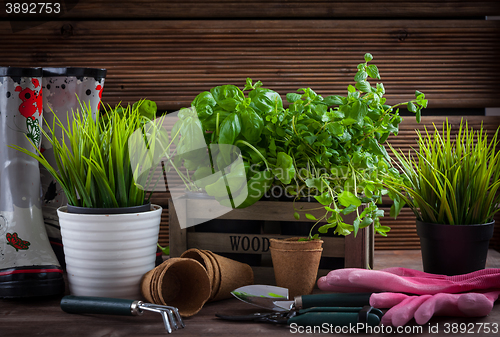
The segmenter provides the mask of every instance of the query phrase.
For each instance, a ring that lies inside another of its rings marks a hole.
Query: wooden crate
[[[195,232],[193,227],[181,229],[173,202],[169,198],[170,257],[177,257],[190,247],[224,253],[249,254],[262,254],[262,266],[252,266],[255,276],[255,283],[270,284],[275,284],[273,270],[271,265],[266,265],[265,261],[270,261],[269,239],[291,237],[277,233],[266,233],[264,225],[262,234],[210,233]],[[359,231],[356,237],[352,234],[346,237],[329,237],[323,236],[323,257],[344,258],[343,267],[364,268],[373,267],[374,234],[372,226],[368,227]],[[271,222],[278,221],[294,222],[292,203],[277,201],[260,201],[251,206],[243,209],[235,209],[217,218],[217,219],[250,220]],[[211,210],[206,200],[196,199],[188,199],[183,197],[175,201],[185,203],[183,209],[188,210],[186,215],[187,219],[210,219]],[[311,203],[303,202],[298,202],[295,207],[311,208]],[[327,269],[319,269],[318,277],[325,275],[331,270]],[[312,215],[320,216],[321,211],[310,211]],[[235,241],[239,241],[240,245],[234,245]],[[301,219],[300,221],[310,221]],[[349,219],[345,219],[347,223]]]

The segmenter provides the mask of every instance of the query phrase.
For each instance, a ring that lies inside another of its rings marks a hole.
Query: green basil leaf
[[[261,116],[259,116],[252,108],[248,108],[243,111],[242,110],[240,114],[241,122],[241,134],[251,143],[258,142],[261,134],[264,127],[264,122]]]
[[[241,130],[241,124],[238,115],[235,113],[231,113],[221,124],[219,135],[219,144],[234,144],[236,137],[240,134]]]
[[[359,228],[362,228],[360,229],[367,227],[373,223],[373,219],[369,217],[364,217],[359,224]]]
[[[240,102],[233,98],[229,97],[218,102],[219,106],[223,108],[223,109],[227,111],[232,112],[235,110],[237,105],[241,103]]]
[[[326,128],[332,134],[336,136],[341,136],[344,132],[345,129],[343,125],[338,122],[333,122],[335,123],[328,124]]]
[[[319,178],[310,178],[305,181],[307,187],[316,189],[320,192],[322,193],[327,187],[327,185]]]
[[[369,61],[373,60],[373,58],[372,54],[368,53],[367,52],[364,56],[364,58],[366,62],[371,62]]]
[[[251,90],[255,88],[254,87],[252,83],[252,79],[251,78],[247,78],[246,81],[245,87],[244,87],[243,91]]]
[[[416,108],[414,104],[411,102],[410,101],[407,105],[408,112],[409,111],[414,113],[416,112]]]
[[[333,201],[333,199],[331,195],[328,190],[327,191],[318,196],[315,196],[315,199],[323,205],[326,206],[326,205],[330,205]]]
[[[341,211],[342,214],[347,215],[355,211],[358,208],[354,205],[351,205],[345,208]]]
[[[392,217],[395,219],[396,219],[404,205],[405,205],[405,202],[398,197],[400,196],[394,195],[390,198],[393,199],[393,204],[391,205],[390,212],[390,217]]]
[[[336,95],[332,95],[326,97],[323,102],[328,106],[337,105],[341,105],[344,103],[344,99],[342,96]]]
[[[351,225],[347,224],[343,222],[338,222],[335,231],[336,234],[343,235],[349,235],[354,229],[355,228]]]
[[[327,233],[330,228],[335,228],[337,225],[336,221],[335,223],[330,223],[323,225],[322,226],[318,228],[318,232],[323,234]]]
[[[352,106],[349,112],[348,118],[353,119],[358,125],[362,125],[363,124],[363,120],[367,113],[368,113],[368,109],[367,105],[363,102],[357,100]],[[344,125],[346,125],[346,120],[344,120]]]
[[[322,104],[319,104],[314,107],[314,111],[317,115],[321,116],[326,113],[326,112],[328,108],[326,105]]]
[[[374,138],[370,138],[366,140],[364,146],[372,152],[373,154],[385,156],[387,153],[384,148],[384,151],[382,148]]]
[[[271,154],[275,156],[276,155],[276,151],[277,147],[276,146],[274,138],[273,140],[272,138],[269,144],[269,149],[271,153]]]
[[[317,137],[318,136],[312,135],[307,136],[303,137],[309,145],[312,145],[315,141]]]
[[[211,89],[210,91],[214,99],[219,105],[223,102],[228,98],[230,98],[234,99],[237,103],[243,102],[245,98],[243,92],[237,87],[233,85],[221,85],[223,86],[218,86]]]
[[[383,84],[384,83],[377,83],[376,88],[377,88],[376,90],[379,94],[384,95],[385,93],[385,88]]]
[[[198,118],[188,117],[184,120],[179,120],[176,124],[176,128],[176,132],[179,131],[180,139],[177,143],[177,154],[182,158],[192,160],[196,160],[200,158],[199,153],[200,149],[206,148],[206,144],[201,124]],[[179,125],[177,123],[181,122]]]
[[[367,72],[363,70],[359,70],[356,74],[354,78],[354,81],[359,82],[365,81],[368,75],[368,73]]]
[[[376,65],[372,64],[373,65],[369,65],[366,70],[367,70],[368,77],[369,76],[374,79],[380,79],[380,76],[379,71]]]
[[[366,92],[368,93],[372,91],[371,86],[369,82],[367,81],[360,81],[355,84],[356,88],[362,92]]]
[[[277,156],[276,168],[272,170],[274,175],[284,184],[289,184],[294,176],[295,174],[295,168],[293,164],[293,159],[287,154],[283,152],[279,152]]]
[[[301,99],[301,95],[296,93],[287,93],[286,96],[286,98],[289,103],[293,103]]]
[[[356,208],[357,207],[361,206],[361,201],[352,193],[348,191],[345,190],[338,194],[338,199],[341,204],[345,207],[347,207],[353,204]]]
[[[280,95],[276,92],[272,90],[264,88],[257,88],[249,93],[249,98],[251,98],[251,102],[250,106],[261,116],[268,114],[275,113],[279,112],[283,110],[283,103]]]
[[[138,109],[140,115],[145,117],[151,120],[155,119],[157,110],[157,106],[155,102],[149,100],[145,100],[143,101],[139,101],[134,103],[132,107],[132,109]]]
[[[210,92],[206,91],[197,95],[191,104],[195,108],[198,115],[199,119],[203,120],[203,119],[207,118],[213,114],[213,109],[217,104],[213,96]]]

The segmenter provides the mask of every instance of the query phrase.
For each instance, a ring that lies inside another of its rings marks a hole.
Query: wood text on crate
[[[228,233],[189,232],[186,238],[186,249],[193,248],[208,250],[215,252],[227,253],[262,254],[270,254],[269,244],[270,238],[283,238],[293,237],[289,235],[269,234],[250,234]],[[345,257],[345,237],[323,237],[323,251],[322,256],[329,257]]]
[[[229,236],[232,250],[238,252],[240,249],[246,252],[247,251],[251,250],[255,252],[268,252],[270,243],[269,238],[265,237],[259,237],[255,236],[251,238],[248,236],[234,235]]]

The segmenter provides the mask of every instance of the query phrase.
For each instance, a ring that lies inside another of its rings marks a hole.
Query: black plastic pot
[[[122,214],[137,213],[146,212],[151,210],[151,203],[138,206],[125,207],[113,208],[93,208],[74,206],[68,204],[67,209],[68,213],[83,214]]]
[[[420,238],[423,266],[425,272],[434,274],[455,275],[465,274],[485,268],[489,242],[493,234],[495,221],[486,224],[468,225],[448,225],[427,223],[417,220],[417,233]]]

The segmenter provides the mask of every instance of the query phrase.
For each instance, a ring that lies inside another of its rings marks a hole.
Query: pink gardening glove
[[[318,281],[318,287],[323,290],[334,292],[398,292],[422,295],[428,294],[447,293],[456,293],[477,290],[500,289],[500,269],[484,269],[467,274],[454,276],[436,275],[405,268],[390,268],[382,270],[370,270],[354,268],[346,268],[330,271],[327,276],[321,277]]]
[[[500,294],[500,290],[484,293],[477,293],[473,292],[469,293],[455,294],[441,293],[433,295],[411,296],[398,293],[379,293],[373,294],[370,298],[370,305],[379,308],[390,308],[383,317],[381,323],[385,325],[400,326],[404,325],[414,318],[419,325],[427,323],[434,316],[473,317],[479,317],[486,316],[492,309],[495,301]]]

